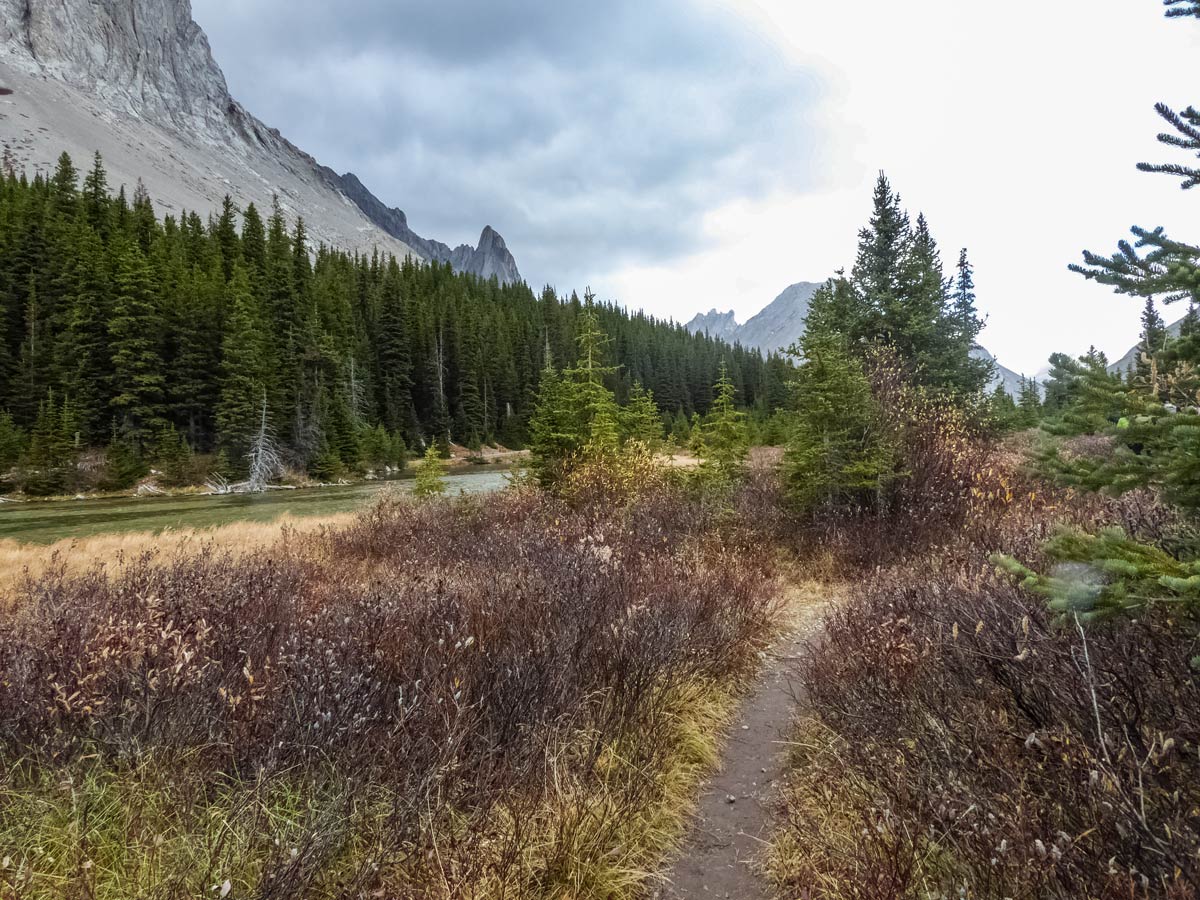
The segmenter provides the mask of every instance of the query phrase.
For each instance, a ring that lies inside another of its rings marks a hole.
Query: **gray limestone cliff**
[[[721,313],[715,308],[704,314],[697,314],[685,327],[692,333],[704,333],[715,339],[723,340],[732,343],[736,341],[736,334],[739,327],[733,311]]]
[[[218,208],[226,193],[243,209],[252,202],[267,210],[276,195],[289,217],[304,216],[312,240],[349,250],[382,251],[450,262],[456,269],[508,281],[519,280],[516,265],[499,235],[486,228],[480,246],[451,249],[410,232],[400,212],[401,229],[376,210],[390,212],[355,178],[353,192],[344,180],[257,119],[231,96],[202,28],[192,19],[190,0],[0,0],[0,144],[16,163],[32,171],[50,171],[62,151],[70,153],[79,168],[87,168],[94,152],[101,152],[113,187],[143,181],[161,213],[195,210],[203,215]]]

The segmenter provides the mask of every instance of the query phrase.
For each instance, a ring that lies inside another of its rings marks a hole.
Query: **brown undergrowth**
[[[421,505],[387,500],[347,525],[291,538],[249,555],[209,546],[192,553],[129,560],[119,572],[51,570],[23,583],[0,624],[0,898],[247,897],[632,897],[679,828],[682,808],[701,773],[714,762],[715,740],[735,686],[753,669],[775,623],[773,561],[753,518],[758,499],[746,498],[740,512],[714,511],[665,483],[620,502],[566,504],[529,491]]]
[[[940,509],[951,503],[955,515],[929,518],[921,505],[902,506],[870,523],[825,522],[806,538],[809,546],[834,547],[850,597],[830,614],[825,631],[797,671],[806,695],[794,736],[781,828],[769,857],[770,871],[783,897],[877,900],[900,898],[1195,898],[1200,871],[1200,674],[1189,662],[1198,653],[1195,624],[1159,610],[1127,620],[1085,626],[1050,612],[1042,599],[1024,592],[988,560],[997,550],[1044,566],[1041,544],[1063,524],[1095,529],[1113,524],[1146,541],[1168,543],[1170,519],[1148,495],[1130,495],[1119,501],[1049,491],[1024,480],[980,447],[957,457],[967,478],[943,476]]]

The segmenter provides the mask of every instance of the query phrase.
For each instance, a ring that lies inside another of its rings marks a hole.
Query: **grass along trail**
[[[769,652],[758,681],[733,720],[722,757],[720,770],[704,785],[687,839],[663,876],[662,883],[651,895],[657,900],[686,900],[690,898],[736,898],[740,900],[766,900],[771,894],[758,862],[766,848],[775,820],[776,784],[784,772],[787,752],[786,737],[795,714],[795,698],[789,676],[795,660],[821,625],[832,589],[828,585],[809,583],[792,588],[786,629]]]

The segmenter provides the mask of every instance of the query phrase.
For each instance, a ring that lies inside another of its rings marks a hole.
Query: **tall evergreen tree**
[[[615,453],[619,445],[618,414],[614,394],[605,386],[605,379],[618,373],[618,367],[606,365],[606,351],[612,340],[601,328],[591,293],[586,296],[584,311],[579,315],[576,339],[578,350],[576,363],[564,373],[573,384],[580,425],[586,433],[585,447],[593,454]]]
[[[739,410],[735,401],[736,389],[730,377],[727,365],[722,362],[719,379],[714,386],[715,398],[710,411],[703,424],[702,437],[704,464],[712,469],[723,482],[731,483],[742,475],[749,449],[749,438],[745,413]]]
[[[864,299],[870,318],[859,325],[867,334],[850,334],[851,339],[880,336],[889,341],[893,338],[891,331],[901,325],[907,317],[904,313],[902,300],[903,284],[903,265],[911,238],[911,227],[909,217],[902,207],[899,195],[894,192],[885,174],[881,172],[877,180],[873,200],[873,212],[868,226],[860,231],[858,253],[851,277],[852,282]]]
[[[652,451],[656,451],[662,446],[664,430],[662,417],[651,392],[645,389],[640,381],[635,381],[631,390],[628,401],[622,412],[621,422],[624,439],[637,441]]]
[[[85,215],[90,226],[102,236],[107,237],[111,202],[108,189],[107,176],[100,153],[96,152],[92,167],[85,179],[82,195]]]
[[[784,471],[789,496],[799,509],[810,512],[819,508],[856,510],[872,506],[892,475],[893,462],[880,411],[861,361],[849,351],[843,334],[809,329],[801,344],[804,360],[797,373],[793,430],[785,450]]]
[[[65,331],[60,341],[58,367],[62,374],[64,387],[76,401],[82,431],[87,441],[99,442],[106,436],[111,418],[109,403],[109,387],[112,375],[112,360],[108,348],[107,327],[111,313],[108,303],[110,287],[103,261],[103,248],[97,235],[90,227],[82,226],[76,230],[76,255],[71,262],[71,290],[66,300],[67,308]]]
[[[544,365],[540,378],[534,413],[531,420],[529,446],[533,471],[543,487],[550,487],[561,479],[573,457],[582,450],[583,438],[576,400],[572,386],[561,377],[554,365],[552,356],[547,346]]]
[[[1144,383],[1151,379],[1158,370],[1155,358],[1164,351],[1167,337],[1167,329],[1161,316],[1157,311],[1153,297],[1147,297],[1145,303],[1141,319],[1142,328],[1139,343],[1139,350],[1134,368],[1136,377]],[[1154,385],[1151,389],[1154,393],[1158,393],[1158,386]]]
[[[158,324],[160,320],[151,270],[139,246],[128,239],[122,239],[115,253],[114,293],[112,313],[108,328],[111,357],[113,394],[111,405],[123,432],[140,450],[164,422],[165,383],[163,362],[158,350]]]
[[[223,346],[221,387],[216,416],[220,445],[226,452],[231,462],[240,470],[249,452],[253,437],[258,429],[261,409],[267,398],[266,334],[261,309],[251,290],[249,277],[244,267],[238,262],[234,267],[228,288],[231,313],[229,327]]]

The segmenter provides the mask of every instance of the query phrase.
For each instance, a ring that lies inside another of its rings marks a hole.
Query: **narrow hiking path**
[[[686,900],[690,898],[736,898],[740,900],[766,900],[771,894],[755,863],[766,846],[774,820],[774,786],[784,772],[786,757],[786,733],[796,710],[789,674],[809,639],[819,630],[828,603],[809,596],[807,591],[794,591],[795,602],[789,612],[788,628],[768,652],[766,663],[757,683],[736,714],[722,755],[721,768],[703,787],[688,836],[651,895],[656,900]]]

